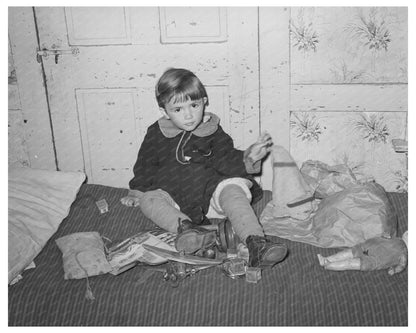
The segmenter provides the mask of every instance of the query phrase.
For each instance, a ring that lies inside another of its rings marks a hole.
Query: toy
[[[161,257],[146,250],[143,246],[145,244],[155,246],[162,249],[170,250],[174,250],[174,240],[176,235],[157,228],[149,231],[142,231],[107,249],[107,259],[112,268],[111,274],[116,275],[120,274],[134,267],[140,263],[151,265],[159,265],[168,262],[168,259]]]
[[[248,267],[247,266],[245,275],[246,277],[246,282],[253,283],[257,283],[261,278],[261,269],[257,267]]]
[[[170,281],[173,287],[177,287],[179,283],[187,277],[195,275],[198,271],[213,267],[218,267],[228,277],[234,279],[245,278],[246,282],[253,283],[257,283],[261,278],[261,268],[248,267],[249,255],[247,247],[236,237],[230,223],[226,221],[220,227],[216,226],[201,226],[201,229],[206,227],[209,230],[215,230],[217,233],[217,245],[220,249],[225,249],[225,252],[215,251],[215,256],[199,256],[185,253],[184,251],[171,250],[148,244],[141,244],[141,246],[146,253],[155,255],[168,261],[168,267],[163,267],[159,265],[151,267],[148,264],[145,270],[163,272],[165,281]],[[149,274],[144,274],[140,281],[143,282],[148,278]]]
[[[224,260],[221,266],[221,269],[224,274],[228,277],[232,278],[233,279],[243,278],[245,276],[247,267],[247,263],[244,259],[236,258],[229,258]]]
[[[181,282],[188,277],[193,276],[199,271],[214,267],[213,265],[192,265],[180,262],[174,261],[168,261],[167,263],[158,265],[150,265],[136,262],[136,266],[143,269],[141,272],[139,277],[136,281],[137,284],[141,284],[146,283],[147,280],[152,277],[154,273],[162,273],[164,281],[169,282],[172,288],[178,287]]]
[[[97,200],[96,204],[101,214],[107,213],[109,211],[108,206],[108,204],[105,199],[102,199],[98,201]]]
[[[199,271],[220,265],[223,261],[219,259],[212,259],[190,255],[187,255],[183,253],[171,251],[146,244],[142,244],[143,248],[149,252],[162,257],[168,260],[168,267],[160,269],[159,267],[148,268],[148,269],[155,270],[162,272],[164,280],[170,282],[172,287],[177,287],[181,281],[183,281],[186,277],[195,275]]]
[[[185,254],[164,249],[146,244],[142,244],[144,249],[153,253],[159,256],[171,261],[175,261],[189,264],[194,265],[213,265],[213,266],[221,264],[223,260],[216,259],[212,259]]]
[[[406,231],[402,238],[395,238],[375,237],[353,247],[342,251],[328,257],[324,257],[318,254],[318,259],[321,266],[328,270],[340,271],[349,270],[355,270],[368,271],[384,269],[388,269],[388,274],[391,275],[402,272],[406,268],[407,262],[407,242],[408,232]]]

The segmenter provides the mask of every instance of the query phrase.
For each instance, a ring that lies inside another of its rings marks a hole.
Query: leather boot
[[[217,242],[217,234],[215,230],[208,230],[193,223],[189,220],[183,220],[179,221],[178,234],[175,241],[175,246],[178,252],[181,252],[185,254],[195,254],[201,256],[208,257],[212,257],[213,252],[215,256],[215,253],[212,249]]]
[[[219,247],[221,251],[226,252],[230,249],[234,249],[233,250],[237,249],[238,244],[242,242],[235,232],[232,226],[230,221],[227,219],[225,219],[218,224],[218,247]]]
[[[282,261],[286,256],[288,252],[287,245],[280,243],[275,243],[261,236],[250,236],[246,238],[246,243],[249,253],[249,266],[263,268],[272,267],[276,264]]]

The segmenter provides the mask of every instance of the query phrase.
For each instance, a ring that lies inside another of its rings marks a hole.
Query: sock
[[[178,219],[182,220],[191,219],[175,207],[175,203],[168,193],[160,190],[145,192],[140,201],[140,207],[143,213],[146,217],[150,219],[157,225],[161,228],[170,232],[177,233],[178,223]]]
[[[229,184],[224,187],[219,196],[219,202],[222,209],[230,221],[233,228],[238,237],[244,242],[249,235],[256,235],[264,237],[264,232],[256,216],[244,191],[240,186],[233,184]]]

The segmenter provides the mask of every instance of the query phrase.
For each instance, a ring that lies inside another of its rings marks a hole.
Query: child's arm
[[[130,188],[127,196],[120,199],[121,203],[127,206],[131,206],[135,207],[139,205],[140,199],[143,194],[152,184],[155,176],[155,172],[157,169],[157,159],[155,145],[151,129],[150,127],[139,150],[137,160],[133,168],[134,176],[129,183]]]
[[[209,162],[214,169],[221,174],[227,176],[232,176],[236,177],[239,176],[243,177],[247,175],[246,167],[244,161],[244,152],[234,147],[234,143],[231,137],[226,133],[222,129],[220,125],[215,135],[215,139],[212,144],[212,153],[209,157]]]
[[[134,177],[130,180],[129,185],[130,189],[134,190],[138,190],[143,192],[147,191],[149,187],[153,184],[158,164],[158,143],[156,138],[155,129],[152,125],[148,130],[142,143],[139,150],[137,159],[133,168]]]
[[[260,136],[258,140],[245,151],[242,151],[234,147],[234,143],[231,137],[219,127],[215,135],[215,138],[212,144],[212,153],[206,157],[204,163],[208,164],[220,173],[226,176],[244,177],[248,175],[260,172],[261,164],[261,160],[270,150],[273,144],[270,135],[266,133]],[[199,161],[203,158],[197,158],[192,157],[190,162],[202,163]]]

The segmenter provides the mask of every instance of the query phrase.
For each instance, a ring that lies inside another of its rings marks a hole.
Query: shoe
[[[178,252],[181,252],[185,254],[196,254],[200,256],[208,257],[212,257],[212,248],[216,245],[217,241],[217,234],[215,230],[208,230],[204,228],[194,224],[188,220],[183,220],[179,222],[178,230],[178,234],[175,241],[175,246]]]
[[[249,266],[254,267],[265,268],[272,267],[276,264],[284,260],[288,252],[287,245],[280,243],[275,243],[261,236],[250,236],[246,238],[246,243],[249,253]]]
[[[237,235],[232,227],[231,222],[227,219],[225,219],[218,224],[218,244],[221,251],[226,252],[230,249],[235,250],[237,249],[238,244],[242,243],[240,239]]]

